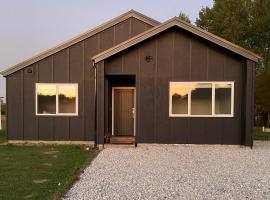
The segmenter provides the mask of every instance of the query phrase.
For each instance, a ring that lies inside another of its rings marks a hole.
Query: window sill
[[[36,116],[41,117],[77,117],[80,115],[76,114],[36,114]]]
[[[172,114],[168,116],[171,118],[177,117],[182,118],[201,118],[199,117],[204,118],[232,118],[235,116],[233,115],[176,115]]]

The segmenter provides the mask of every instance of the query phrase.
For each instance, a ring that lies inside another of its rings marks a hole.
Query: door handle
[[[135,117],[135,108],[132,108],[132,115],[134,119]]]

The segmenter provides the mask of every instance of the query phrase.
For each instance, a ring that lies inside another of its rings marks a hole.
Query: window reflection
[[[216,84],[215,87],[215,114],[231,114],[231,91],[232,85],[230,84]]]
[[[188,114],[188,86],[186,85],[175,85],[171,87],[172,103],[172,114]]]
[[[38,110],[38,114],[56,114],[56,86],[54,85],[47,84],[37,85],[37,92]]]
[[[72,85],[62,85],[58,87],[58,93],[59,109],[59,113],[76,113],[76,99],[77,91],[76,86]]]
[[[212,84],[204,83],[198,83],[196,84],[192,84],[191,89],[191,114],[194,115],[211,115],[212,113]]]

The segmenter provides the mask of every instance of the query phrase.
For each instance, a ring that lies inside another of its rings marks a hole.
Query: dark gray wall
[[[99,33],[46,58],[28,67],[33,67],[33,74],[26,73],[27,68],[7,76],[7,85],[8,117],[7,121],[8,139],[13,140],[72,140],[76,141],[87,140],[94,140],[94,72],[92,69],[92,64],[91,57],[109,48],[150,28],[151,26],[134,18],[133,17]],[[79,117],[57,117],[35,116],[35,83],[79,83]]]
[[[229,144],[247,144],[251,142],[251,134],[252,126],[246,125],[246,118],[252,121],[252,116],[249,107],[252,107],[252,84],[246,88],[246,76],[247,60],[229,52],[206,41],[198,38],[184,31],[174,28],[119,54],[105,60],[104,65],[105,75],[122,74],[136,75],[137,103],[137,113],[136,136],[137,142],[150,143],[178,143]],[[169,117],[169,81],[235,81],[234,112],[234,118],[223,118],[201,117],[191,118]],[[248,60],[249,65],[248,70],[248,79],[252,82],[253,77],[251,74],[254,63]],[[144,58],[150,54],[154,59],[150,62],[146,62]],[[245,99],[247,99],[249,104],[245,107]],[[111,113],[104,113],[107,115]]]

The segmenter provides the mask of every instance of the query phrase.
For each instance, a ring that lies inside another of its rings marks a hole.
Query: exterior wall
[[[43,140],[48,141],[52,140],[63,141],[71,140],[75,141],[94,140],[94,71],[92,65],[91,57],[125,40],[150,28],[151,26],[134,18],[133,17],[99,33],[46,58],[33,64],[26,68],[7,76],[7,82],[8,118],[7,122],[8,136],[8,140]],[[75,117],[59,117],[35,116],[35,83],[79,83],[79,116]],[[33,67],[33,74],[28,74],[26,69]]]
[[[198,143],[203,144],[249,144],[244,140],[251,140],[251,133],[245,134],[245,126],[246,120],[243,114],[246,107],[242,105],[245,99],[252,100],[246,96],[251,94],[250,88],[245,88],[243,76],[246,76],[244,72],[247,66],[247,62],[245,58],[239,57],[229,52],[206,41],[193,36],[189,33],[180,30],[172,29],[157,36],[119,54],[109,58],[104,61],[104,65],[105,75],[120,74],[136,75],[137,110],[136,111],[136,138],[138,143],[190,143],[194,144]],[[230,118],[196,117],[169,117],[169,81],[235,81],[234,106],[234,117]],[[151,55],[153,59],[149,62],[145,62],[145,57]],[[251,112],[247,111],[248,119],[252,118]],[[251,70],[249,66],[249,75]],[[251,107],[252,102],[249,102]],[[242,91],[249,91],[248,93]]]

